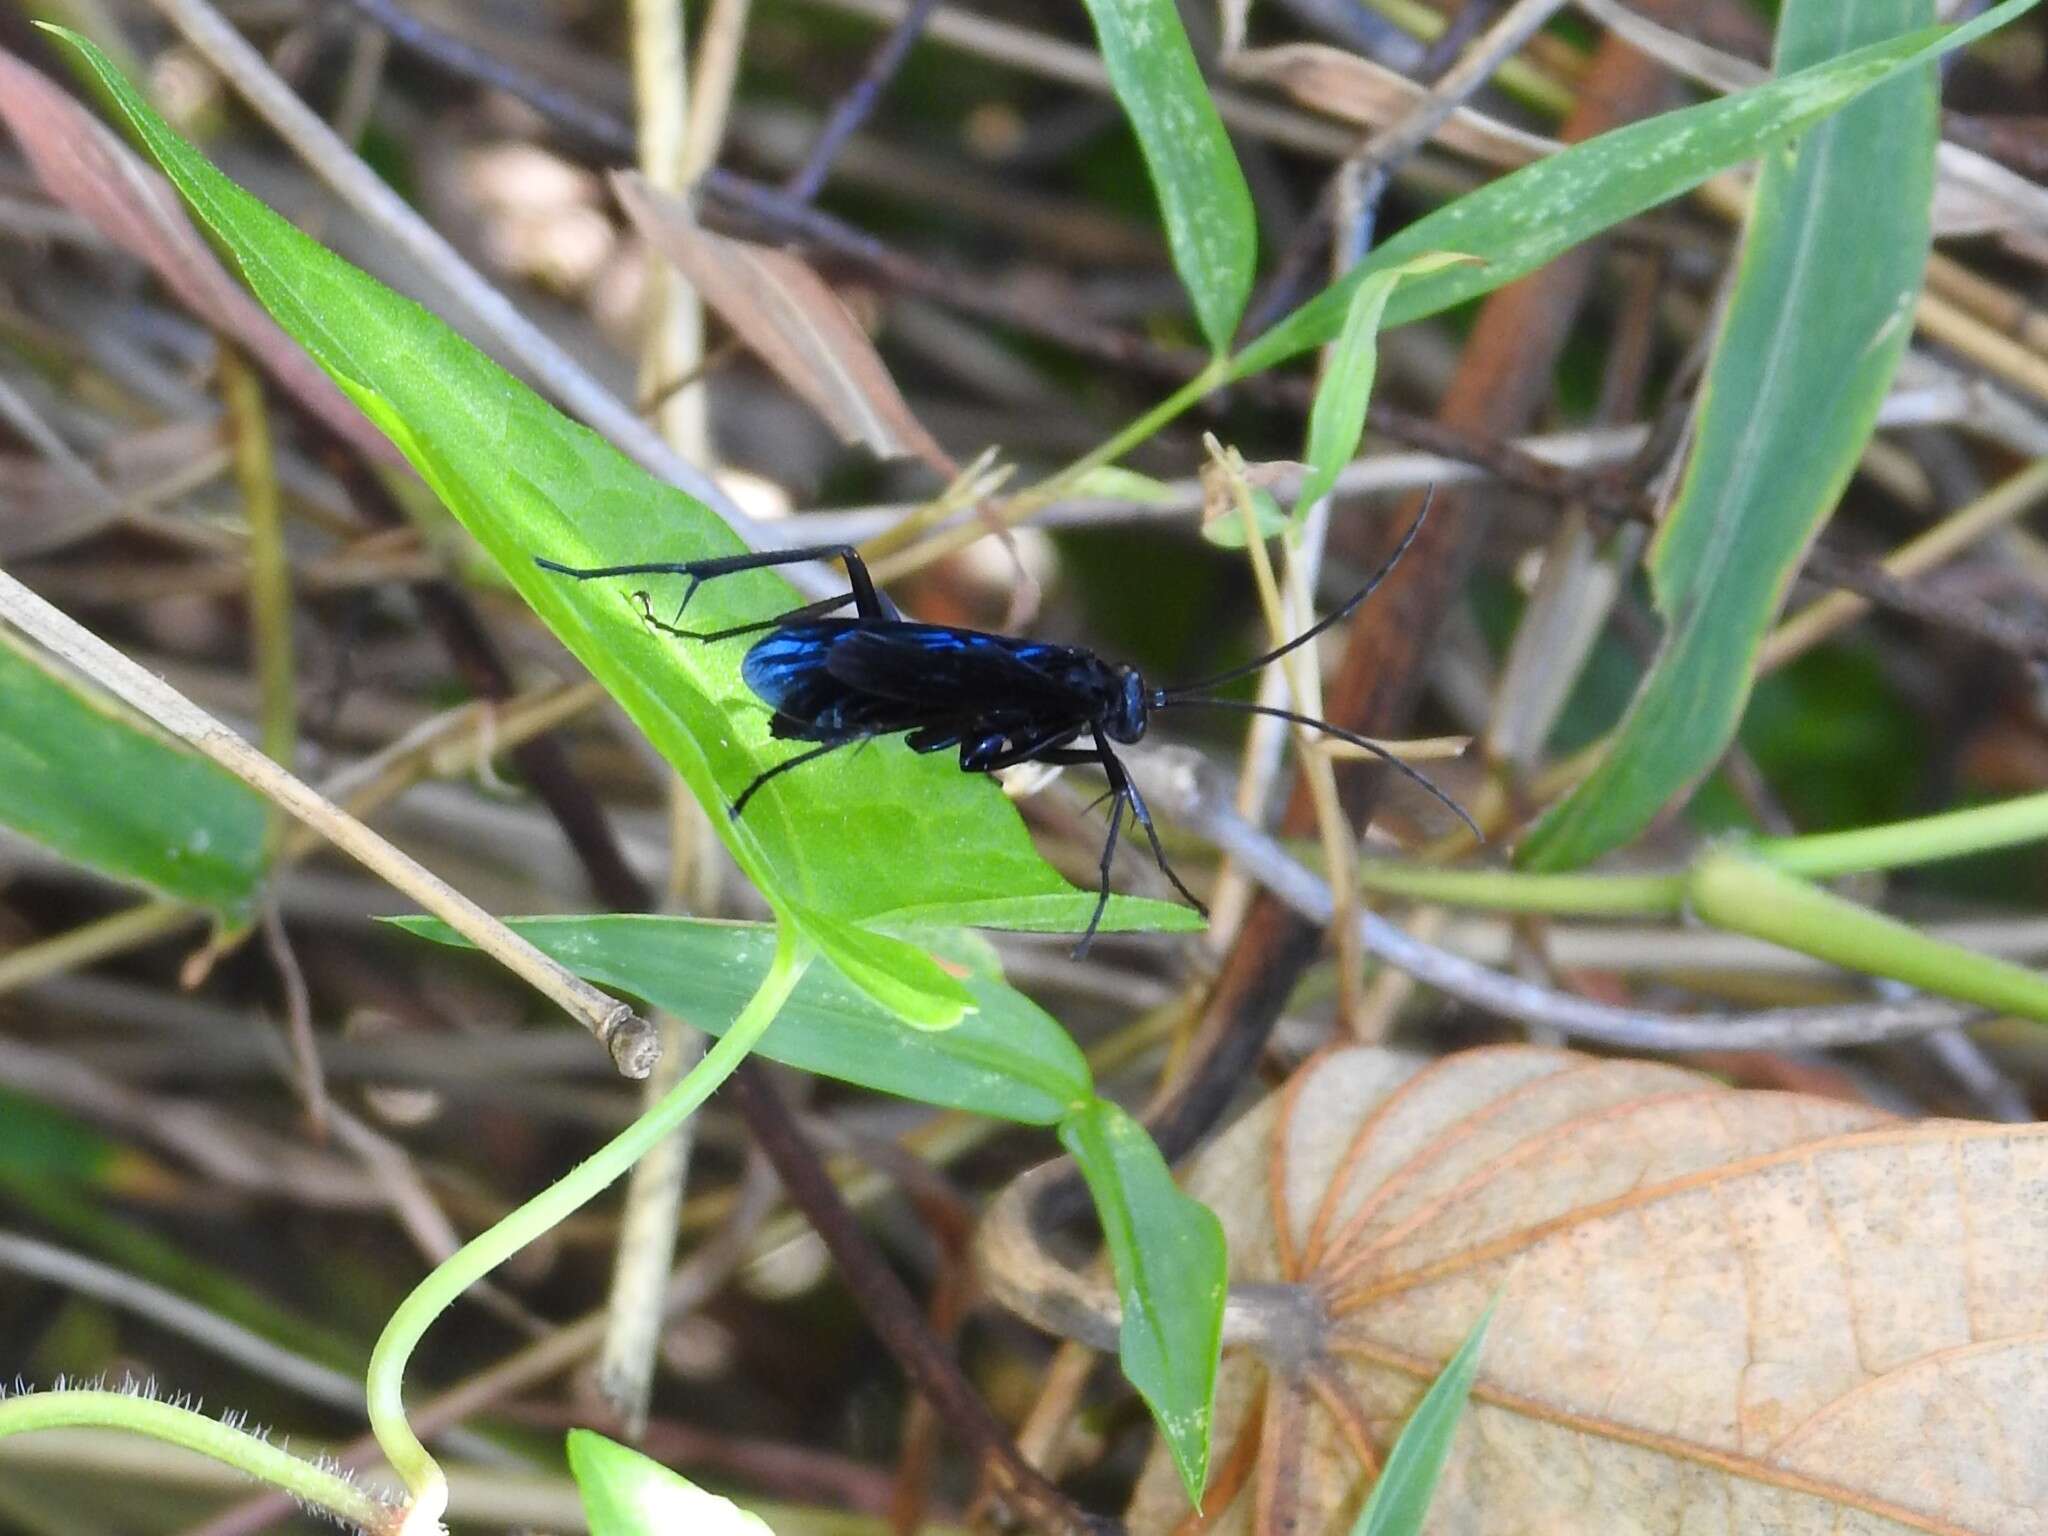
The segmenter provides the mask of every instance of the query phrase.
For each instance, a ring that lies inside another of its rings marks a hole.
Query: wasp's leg
[[[630,593],[630,599],[638,606],[643,623],[663,634],[707,643],[772,629],[826,615],[854,601],[851,593],[805,605],[769,619],[712,631],[697,631],[680,628],[677,622],[683,617],[683,607],[678,608],[674,621],[664,622],[656,617],[652,608],[651,595],[643,589]]]
[[[808,751],[774,765],[758,774],[733,802],[728,811],[731,820],[739,820],[747,804],[757,791],[774,778],[810,762],[861,738],[850,737],[824,743]]]
[[[877,590],[861,555],[848,543],[759,551],[686,562],[644,562],[592,568],[574,568],[540,557],[534,557],[541,568],[579,580],[634,575],[668,574],[690,577],[690,585],[677,612],[678,620],[697,590],[705,581],[740,572],[837,558],[844,564],[857,614],[864,619],[895,620],[901,617],[894,605]]]
[[[1115,851],[1118,844],[1127,793],[1124,789],[1112,789],[1108,830],[1099,864],[1099,887],[1097,900],[1084,933],[1071,954],[1077,960],[1085,958],[1097,933],[1111,894],[1111,872]]]
[[[1118,793],[1130,804],[1134,818],[1146,835],[1158,867],[1172,885],[1189,904],[1205,917],[1209,914],[1206,905],[1192,893],[1172,868],[1165,855],[1144,799],[1122,764],[1098,734],[1096,744],[1102,765],[1109,777],[1113,793]]]

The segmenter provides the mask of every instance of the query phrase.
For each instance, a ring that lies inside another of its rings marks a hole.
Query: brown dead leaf
[[[114,245],[147,264],[194,314],[241,345],[280,386],[376,462],[398,466],[403,458],[312,361],[235,282],[195,230],[172,186],[51,80],[4,50],[0,50],[0,113],[46,192],[97,228]]]
[[[1401,119],[1429,93],[1402,74],[1361,56],[1325,44],[1297,43],[1241,51],[1227,56],[1226,65],[1231,74],[1245,80],[1278,86],[1305,107],[1365,128],[1379,128]],[[1470,108],[1460,108],[1437,130],[1437,143],[1487,164],[1512,168],[1543,158],[1563,147],[1559,141],[1526,131]]]
[[[1866,1107],[1794,1094],[1740,1091],[1680,1068],[1513,1047],[1470,1052],[1427,1066],[1382,1050],[1346,1050],[1310,1064],[1281,1096],[1244,1118],[1199,1161],[1188,1188],[1217,1208],[1229,1232],[1234,1278],[1311,1292],[1324,1319],[1316,1346],[1279,1362],[1229,1351],[1220,1382],[1207,1526],[1220,1530],[1342,1532],[1354,1518],[1373,1469],[1423,1390],[1497,1291],[1502,1297],[1428,1529],[1499,1536],[1634,1531],[2041,1536],[2048,1521],[2048,1127],[1889,1119]],[[1135,1533],[1196,1529],[1165,1456],[1153,1454],[1129,1512]]]
[[[882,458],[918,457],[950,481],[959,469],[909,409],[866,333],[827,285],[803,262],[789,253],[716,235],[700,226],[683,203],[652,188],[635,173],[617,173],[612,180],[619,201],[642,236],[680,270],[704,300],[785,383],[821,414],[843,441],[861,443]]]

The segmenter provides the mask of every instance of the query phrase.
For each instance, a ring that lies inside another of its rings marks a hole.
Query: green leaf
[[[1419,1536],[1470,1392],[1483,1342],[1497,1302],[1491,1303],[1418,1404],[1386,1458],[1385,1464],[1352,1530],[1352,1536]]]
[[[112,704],[84,694],[44,669],[23,646],[0,634],[0,822],[53,851],[118,879],[134,882],[236,921],[245,918],[265,869],[266,803],[222,768],[159,736]]]
[[[1062,498],[1071,500],[1096,499],[1142,503],[1161,503],[1173,500],[1176,494],[1173,488],[1156,478],[1116,465],[1097,465],[1085,471],[1067,484]]]
[[[1083,1055],[1055,1021],[997,977],[973,973],[963,983],[977,1010],[953,1029],[938,1034],[911,1029],[834,973],[814,966],[805,976],[763,1037],[758,1053],[807,1071],[906,1098],[1027,1124],[1053,1124],[1093,1096],[1092,1078]],[[721,1034],[765,977],[775,949],[774,929],[766,925],[714,922],[666,916],[588,916],[512,919],[508,926],[565,966],[591,981],[629,992],[713,1034]],[[393,920],[408,931],[459,947],[463,941],[439,921],[410,917]]]
[[[118,1144],[81,1120],[30,1097],[0,1087],[0,1181],[37,1181],[46,1185],[75,1182],[82,1184],[100,1178],[125,1155]]]
[[[1928,30],[1880,43],[1722,98],[1617,129],[1504,176],[1404,228],[1351,272],[1286,317],[1230,361],[1231,379],[1256,373],[1332,340],[1339,332],[1358,284],[1427,250],[1457,250],[1482,258],[1485,267],[1455,267],[1405,284],[1389,303],[1383,324],[1394,326],[1420,319],[1491,291],[1627,219],[1791,138],[1888,79],[1967,44],[2030,10],[2040,0],[2005,0],[1966,25]]]
[[[1183,1193],[1144,1128],[1115,1104],[1098,1098],[1060,1124],[1060,1139],[1081,1168],[1103,1228],[1121,1303],[1120,1356],[1123,1372],[1146,1400],[1192,1503],[1199,1505],[1208,1470],[1212,1408],[1228,1280],[1225,1236],[1218,1220],[1206,1206]]]
[[[1176,269],[1191,299],[1201,330],[1219,357],[1229,346],[1249,294],[1257,257],[1256,219],[1249,191],[1186,36],[1174,0],[1086,0],[1113,90],[1130,120],[1150,174]]]
[[[1357,285],[1311,407],[1305,457],[1309,467],[1296,498],[1293,516],[1297,521],[1333,489],[1342,470],[1355,455],[1362,440],[1377,361],[1377,338],[1388,302],[1401,281],[1456,265],[1473,263],[1475,258],[1452,252],[1431,252],[1392,267],[1376,270]]]
[[[1631,838],[1711,769],[1737,731],[1763,640],[1805,552],[1833,509],[1872,434],[1878,410],[1908,339],[1930,238],[1938,101],[1933,67],[1928,65],[1877,90],[1766,160],[1757,183],[1734,285],[1698,406],[1692,453],[1677,500],[1660,530],[1648,563],[1652,594],[1666,627],[1660,648],[1599,767],[1533,830],[1517,855],[1526,868],[1551,869],[1580,865]],[[1934,0],[1786,0],[1779,26],[1779,67],[1796,66],[1931,20]]]
[[[725,556],[743,547],[719,519],[687,495],[648,476],[595,434],[565,418],[419,306],[391,292],[323,248],[222,176],[160,119],[94,46],[53,28],[77,47],[201,221],[215,234],[263,304],[395,443],[562,641],[612,693],[689,785],[740,865],[783,921],[796,923],[828,958],[928,1026],[959,1018],[968,995],[913,945],[867,932],[849,941],[856,928],[908,909],[925,918],[956,905],[974,905],[984,922],[1000,922],[1005,898],[1080,895],[1037,855],[1022,824],[994,786],[940,758],[891,750],[841,752],[765,785],[738,822],[725,808],[762,770],[792,753],[767,734],[767,709],[739,677],[745,644],[684,644],[649,632],[628,601],[629,583],[580,584],[535,568],[535,554],[575,566]],[[691,603],[692,622],[708,629],[743,624],[795,607],[798,594],[772,572],[749,572],[709,583]],[[680,582],[647,581],[658,602],[681,601]]]
[[[1217,516],[1205,518],[1201,526],[1202,538],[1215,547],[1234,550],[1244,548],[1246,543],[1245,518],[1236,508],[1226,508]],[[1248,492],[1255,524],[1263,541],[1277,536],[1289,526],[1289,519],[1269,489],[1250,485]]]
[[[651,1458],[584,1428],[568,1431],[566,1448],[569,1466],[580,1492],[591,1536],[672,1536],[683,1531],[695,1536],[773,1536],[768,1523],[726,1498],[706,1492]]]

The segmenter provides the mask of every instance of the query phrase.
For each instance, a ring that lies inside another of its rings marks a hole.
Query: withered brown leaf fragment
[[[637,175],[622,173],[612,179],[621,204],[643,237],[682,272],[701,297],[778,376],[821,415],[844,442],[860,442],[881,458],[918,457],[950,481],[958,467],[910,410],[866,333],[823,280],[795,255],[715,234],[699,225],[681,201],[657,192]]]
[[[1242,1119],[1195,1167],[1187,1187],[1217,1208],[1230,1237],[1234,1283],[1276,1282],[1310,1289],[1328,1319],[1313,1357],[1272,1366],[1238,1350],[1225,1355],[1215,1432],[1219,1464],[1249,1435],[1263,1440],[1250,1476],[1206,1500],[1204,1529],[1269,1532],[1269,1512],[1292,1506],[1300,1533],[1344,1532],[1405,1416],[1496,1292],[1502,1296],[1429,1529],[1498,1535],[1628,1530],[2048,1534],[2048,1126],[1893,1120],[1867,1107],[1797,1094],[1743,1091],[1676,1067],[1506,1046],[1424,1063],[1381,1050],[1345,1050],[1309,1064],[1282,1095]],[[1155,1452],[1129,1511],[1135,1533],[1192,1525],[1169,1465]]]

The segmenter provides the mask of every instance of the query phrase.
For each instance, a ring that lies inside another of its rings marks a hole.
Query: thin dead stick
[[[435,875],[281,767],[165,683],[55,609],[4,571],[0,571],[0,617],[177,737],[184,740],[335,844],[558,1004],[606,1046],[619,1070],[630,1078],[646,1077],[659,1051],[655,1031],[629,1007],[572,975]]]

